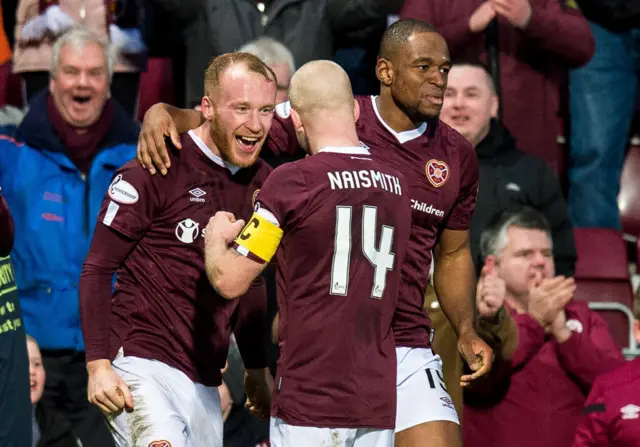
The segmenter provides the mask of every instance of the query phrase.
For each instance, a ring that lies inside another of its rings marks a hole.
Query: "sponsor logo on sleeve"
[[[450,174],[450,170],[447,164],[443,161],[432,159],[426,164],[425,169],[426,175],[429,181],[434,187],[438,188],[444,185],[448,181]]]
[[[136,189],[128,182],[124,180],[122,174],[118,174],[114,179],[109,187],[108,192],[109,197],[113,200],[119,203],[124,204],[132,204],[136,203],[139,199],[139,195]]]

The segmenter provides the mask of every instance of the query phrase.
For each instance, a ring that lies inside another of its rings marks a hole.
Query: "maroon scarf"
[[[113,106],[111,100],[107,100],[100,118],[93,124],[84,128],[78,128],[71,125],[66,122],[56,107],[52,96],[49,94],[47,102],[47,112],[55,134],[59,137],[62,144],[66,150],[66,153],[74,164],[82,173],[86,175],[96,154],[97,154],[110,128],[113,118]]]

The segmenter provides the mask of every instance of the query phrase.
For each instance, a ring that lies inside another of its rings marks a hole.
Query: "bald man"
[[[408,186],[402,174],[371,159],[369,149],[358,141],[355,124],[359,111],[346,73],[331,61],[314,61],[303,66],[292,77],[290,93],[292,115],[299,142],[311,156],[279,167],[269,176],[255,200],[254,214],[247,224],[228,213],[218,212],[207,225],[205,240],[205,256],[209,278],[219,294],[230,299],[240,296],[275,256],[277,265],[281,355],[272,402],[270,435],[271,446],[333,446],[380,447],[393,446],[396,411],[396,358],[391,326],[397,302],[399,282],[410,230],[411,214]]]

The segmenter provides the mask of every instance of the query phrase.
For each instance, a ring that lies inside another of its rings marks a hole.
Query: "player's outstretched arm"
[[[205,236],[205,268],[210,282],[219,294],[228,299],[238,298],[246,293],[252,283],[262,272],[267,264],[243,255],[231,246],[241,232],[250,234],[250,230],[242,228],[246,225],[243,220],[236,220],[233,214],[221,211],[211,218],[207,226]],[[253,218],[246,227],[252,226]]]
[[[204,119],[200,112],[192,109],[180,109],[164,103],[158,103],[151,107],[145,114],[138,142],[137,153],[137,161],[153,175],[158,169],[164,176],[170,167],[170,162],[165,142],[165,137],[169,137],[176,148],[182,149],[180,141],[179,134],[198,127],[203,123]]]
[[[474,299],[475,293],[475,273],[469,245],[469,235],[467,230],[456,230],[444,229],[440,236],[434,251],[434,287],[443,310],[458,336],[458,349],[469,366],[474,373],[461,378],[461,386],[466,386],[474,380],[487,374],[491,369],[493,358],[493,350],[476,334],[475,325]]]

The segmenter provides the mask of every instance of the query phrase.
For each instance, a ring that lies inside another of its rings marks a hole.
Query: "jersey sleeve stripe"
[[[605,404],[594,404],[592,405],[586,406],[583,410],[583,414],[597,413],[601,413],[606,411],[606,409]]]
[[[119,205],[113,201],[110,201],[103,219],[103,223],[107,226],[111,226],[112,223],[116,216],[119,209]]]

